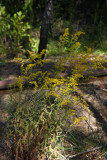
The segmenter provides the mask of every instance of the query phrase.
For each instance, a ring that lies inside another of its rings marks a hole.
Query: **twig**
[[[99,89],[104,91],[107,92],[107,89],[101,89],[101,88]]]
[[[86,153],[90,152],[103,148],[105,146],[102,146],[98,147],[85,151],[82,152],[74,155],[73,156],[69,156],[68,158],[69,160],[76,157]]]
[[[65,158],[61,160],[67,160],[66,157],[65,157],[60,153],[57,151],[53,150],[54,152],[58,152],[56,153],[63,158]]]

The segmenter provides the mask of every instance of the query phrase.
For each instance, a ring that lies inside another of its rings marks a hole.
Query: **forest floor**
[[[82,143],[82,145],[87,145],[86,150],[92,148],[96,147],[97,143],[97,146],[101,146],[106,143],[107,143],[107,77],[106,75],[102,75],[100,76],[95,78],[79,84],[79,90],[77,94],[81,95],[85,95],[84,98],[87,102],[89,105],[90,112],[84,111],[85,116],[89,119],[86,121],[82,121],[77,125],[76,125],[70,130],[68,132],[69,134],[72,130],[72,133],[77,136]],[[10,94],[10,90],[0,90],[0,160],[7,160],[9,159],[6,153],[7,153],[6,148],[6,128],[6,120],[8,116],[7,110],[8,106],[8,102],[7,100]],[[3,83],[4,80],[10,80],[14,79],[20,75],[20,65],[18,62],[10,61],[5,62],[7,63],[1,65],[0,68],[0,79]],[[76,160],[80,159],[85,160],[96,160],[102,160],[104,159],[102,151],[100,149],[95,151],[90,153],[90,152],[86,155],[77,156]],[[52,65],[52,61],[51,63],[47,64],[46,68],[48,69],[53,66]],[[56,62],[53,57],[50,58],[55,62]],[[75,150],[72,154],[76,154]],[[106,150],[104,155],[106,155],[107,156]],[[26,59],[25,62],[27,64]]]

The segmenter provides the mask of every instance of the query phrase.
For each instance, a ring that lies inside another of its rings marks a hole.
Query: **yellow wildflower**
[[[23,83],[24,81],[22,77],[20,75],[16,80],[16,82],[20,90],[22,91],[23,87]]]

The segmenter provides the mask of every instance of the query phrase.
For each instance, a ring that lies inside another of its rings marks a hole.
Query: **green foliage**
[[[32,25],[32,29],[35,25],[35,27],[42,25],[40,23],[44,7],[44,5],[45,1],[43,0],[28,0],[24,1],[24,0],[19,1],[11,0],[1,0],[0,5],[0,12],[3,14],[0,14],[0,37],[1,35],[0,44],[0,54],[7,54],[13,56],[18,54],[16,53],[25,53],[27,57],[28,56],[27,49],[34,51],[35,51],[34,46],[37,48],[38,45],[34,45],[34,42],[38,44],[38,40],[35,40],[34,36],[33,39],[30,36],[31,30],[29,30],[31,26],[28,24]],[[100,51],[100,48],[106,52],[106,47],[102,44],[104,41],[104,35],[105,37],[107,31],[106,26],[106,20],[107,14],[105,1],[100,1],[100,0],[92,2],[92,0],[90,1],[79,1],[70,0],[72,1],[66,0],[53,0],[54,6],[54,18],[50,34],[53,39],[58,40],[58,38],[64,31],[64,27],[68,27],[71,31],[72,25],[78,24],[78,28],[83,30],[89,35],[84,37],[83,39],[83,43],[89,46],[93,49],[99,49]],[[55,46],[53,50],[50,54],[48,51],[48,55],[50,55],[55,54],[56,56],[57,50]],[[33,35],[35,31],[33,29]],[[54,50],[56,53],[54,54]],[[32,43],[33,40],[33,45]]]
[[[25,16],[26,15],[23,15],[21,11],[19,12],[18,12],[15,14],[14,15],[11,19],[12,26],[9,26],[13,28],[12,29],[11,37],[15,36],[14,37],[14,38],[16,41],[18,45],[19,45],[21,41],[24,36],[28,36],[28,33],[26,32],[29,28],[30,30],[30,26],[27,21],[27,23],[22,22],[24,21],[23,20]]]
[[[29,28],[30,30],[30,24],[29,26],[28,22],[24,22],[23,19],[25,18],[25,14],[24,16],[21,11],[18,12],[13,15],[13,17],[12,18],[9,14],[7,15],[6,16],[5,7],[0,6],[1,9],[0,14],[0,37],[1,35],[0,44],[1,48],[0,50],[0,54],[2,54],[6,53],[11,57],[15,56],[16,55],[21,52],[25,52],[26,49],[30,48],[30,36],[28,32]]]
[[[23,49],[26,49],[26,47],[31,47],[29,46],[30,44],[29,39],[30,35],[29,35],[28,31],[30,28],[30,24],[29,26],[28,22],[24,22],[23,19],[25,18],[25,14],[24,16],[21,11],[19,12],[18,12],[15,14],[14,15],[11,19],[10,31],[9,36],[12,40],[13,38],[12,47],[13,49],[17,48],[16,49],[17,54],[20,50],[21,48],[23,52]],[[23,48],[23,45],[25,45],[25,48]]]
[[[65,53],[66,47],[62,47],[60,48],[56,42],[57,41],[51,40],[50,40],[47,46],[47,48],[46,57],[55,56],[60,56],[64,54]]]
[[[8,21],[9,17],[10,19],[9,15],[6,17],[5,7],[2,7],[0,4],[0,38],[1,36],[0,41],[0,54],[5,54],[5,53],[7,50],[8,42],[7,44],[6,35],[6,31],[7,33],[9,28]]]
[[[40,31],[39,30],[41,29],[37,28],[31,32],[30,42],[31,44],[31,48],[33,53],[38,52],[39,40],[40,35]]]
[[[65,20],[66,19],[68,19],[72,21],[74,17],[75,3],[75,1],[74,0],[68,1],[70,0],[59,0],[55,1],[56,0],[52,1],[54,2],[54,7],[55,5],[54,9],[54,13],[56,18],[61,18]]]
[[[34,20],[34,19],[33,15],[34,17],[32,6],[32,0],[27,0],[24,5],[23,8],[23,13],[27,16],[25,17],[27,21],[28,21],[32,24]]]
[[[51,27],[51,31],[50,35],[53,39],[58,40],[60,35],[62,35],[64,32],[65,28],[70,28],[71,26],[69,21],[65,20],[61,19],[63,18],[57,18],[59,19],[54,19],[52,24]]]
[[[0,2],[2,6],[5,6],[6,10],[6,14],[10,14],[11,16],[15,15],[13,14],[20,11],[22,11],[24,3],[24,0],[18,1],[20,0],[15,1],[17,0],[4,0],[6,1],[2,0]]]

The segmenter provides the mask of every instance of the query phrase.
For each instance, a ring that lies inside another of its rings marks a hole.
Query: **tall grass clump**
[[[43,160],[47,159],[51,160],[56,159],[62,159],[61,155],[64,156],[60,148],[62,142],[64,137],[63,132],[63,128],[65,128],[65,125],[69,118],[72,117],[72,121],[69,127],[78,123],[86,117],[80,115],[78,112],[82,112],[82,110],[89,110],[86,102],[82,96],[77,96],[76,92],[78,91],[78,83],[79,79],[84,77],[83,74],[86,69],[94,69],[103,67],[101,63],[97,58],[91,55],[91,49],[87,47],[84,47],[84,50],[79,49],[81,45],[78,41],[78,37],[84,32],[77,32],[73,35],[69,35],[69,30],[70,29],[66,28],[64,33],[61,37],[58,45],[62,46],[66,46],[66,53],[64,57],[60,58],[58,62],[55,66],[55,74],[53,77],[50,72],[46,71],[42,71],[42,69],[36,69],[40,66],[44,65],[45,61],[41,59],[42,55],[47,51],[43,50],[40,54],[33,55],[29,50],[29,64],[24,68],[24,62],[22,58],[17,58],[21,63],[21,75],[16,79],[16,83],[19,88],[19,96],[17,95],[17,99],[12,96],[11,101],[8,123],[8,140],[10,148],[11,157],[16,160],[21,159],[27,160],[36,159],[38,160],[43,159]],[[29,84],[33,84],[35,92],[29,97],[24,96],[24,85],[25,79]],[[72,72],[72,74],[68,74],[65,78],[62,73],[67,73],[68,70]],[[92,59],[91,63],[88,59]]]

